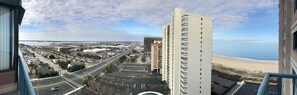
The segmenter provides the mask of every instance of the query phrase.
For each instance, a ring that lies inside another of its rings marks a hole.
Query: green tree
[[[69,60],[67,60],[66,63],[69,64],[72,62]]]
[[[93,79],[93,76],[92,78],[89,74],[85,80],[84,80],[82,84],[87,86],[88,87],[90,83]]]
[[[49,77],[54,76],[58,76],[58,72],[56,71],[51,71],[48,73]]]
[[[55,59],[55,56],[54,55],[50,55],[49,58],[50,59]]]
[[[146,59],[144,55],[141,59],[142,62],[146,62]]]
[[[131,62],[136,62],[136,61],[138,57],[139,56],[131,56],[130,58]]]
[[[89,80],[85,79],[82,84],[88,87],[89,85]]]
[[[132,53],[138,53],[138,51],[134,50],[133,49]]]
[[[81,53],[77,53],[77,56],[82,56],[82,54]]]
[[[59,61],[55,64],[58,64],[61,68],[66,69],[67,69],[68,64],[72,63],[71,62],[70,60],[66,61]]]
[[[123,57],[119,58],[119,62],[122,63],[127,60],[127,57],[125,56],[121,56]]]
[[[29,64],[28,66],[34,69],[36,69],[38,66],[34,64]]]
[[[108,73],[112,73],[112,69],[113,65],[112,64],[110,65],[109,66],[105,68],[105,72]]]

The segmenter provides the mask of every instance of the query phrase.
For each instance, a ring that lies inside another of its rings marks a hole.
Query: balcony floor
[[[16,91],[18,90],[14,91],[3,94],[1,95],[18,95],[18,91]]]
[[[8,84],[0,86],[0,95],[18,95],[17,83],[12,83]]]

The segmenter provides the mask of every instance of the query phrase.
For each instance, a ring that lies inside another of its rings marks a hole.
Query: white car
[[[58,87],[53,87],[49,90],[52,91],[57,91],[58,89]]]

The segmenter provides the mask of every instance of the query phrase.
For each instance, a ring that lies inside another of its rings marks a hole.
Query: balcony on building
[[[288,74],[272,73],[266,73],[263,80],[262,81],[260,87],[259,86],[257,95],[283,95],[283,93],[285,91],[281,91],[285,89],[283,88],[282,84],[287,81],[288,82],[289,82],[293,84],[291,88],[286,88],[287,91],[288,89],[292,92],[286,92],[286,94],[291,95],[295,95],[297,94],[296,91],[296,83],[297,75],[295,74]],[[276,79],[277,87],[277,89],[276,93],[272,91],[271,90],[269,87],[269,83],[270,83],[272,78]],[[287,94],[290,93],[292,94]]]
[[[22,55],[19,55],[18,47],[18,43],[19,25],[20,25],[25,11],[23,7],[22,9],[21,2],[21,0],[0,0],[0,94],[3,95],[35,95],[35,93],[30,80],[28,73],[28,68],[26,62],[23,60]]]

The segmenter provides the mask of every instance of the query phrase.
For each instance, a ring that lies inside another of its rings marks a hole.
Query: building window
[[[11,69],[13,65],[12,63],[13,55],[13,36],[13,16],[12,12],[13,13],[12,9],[2,6],[0,6],[0,71],[3,71]]]
[[[293,33],[293,49],[296,50],[297,50],[297,31]]]

